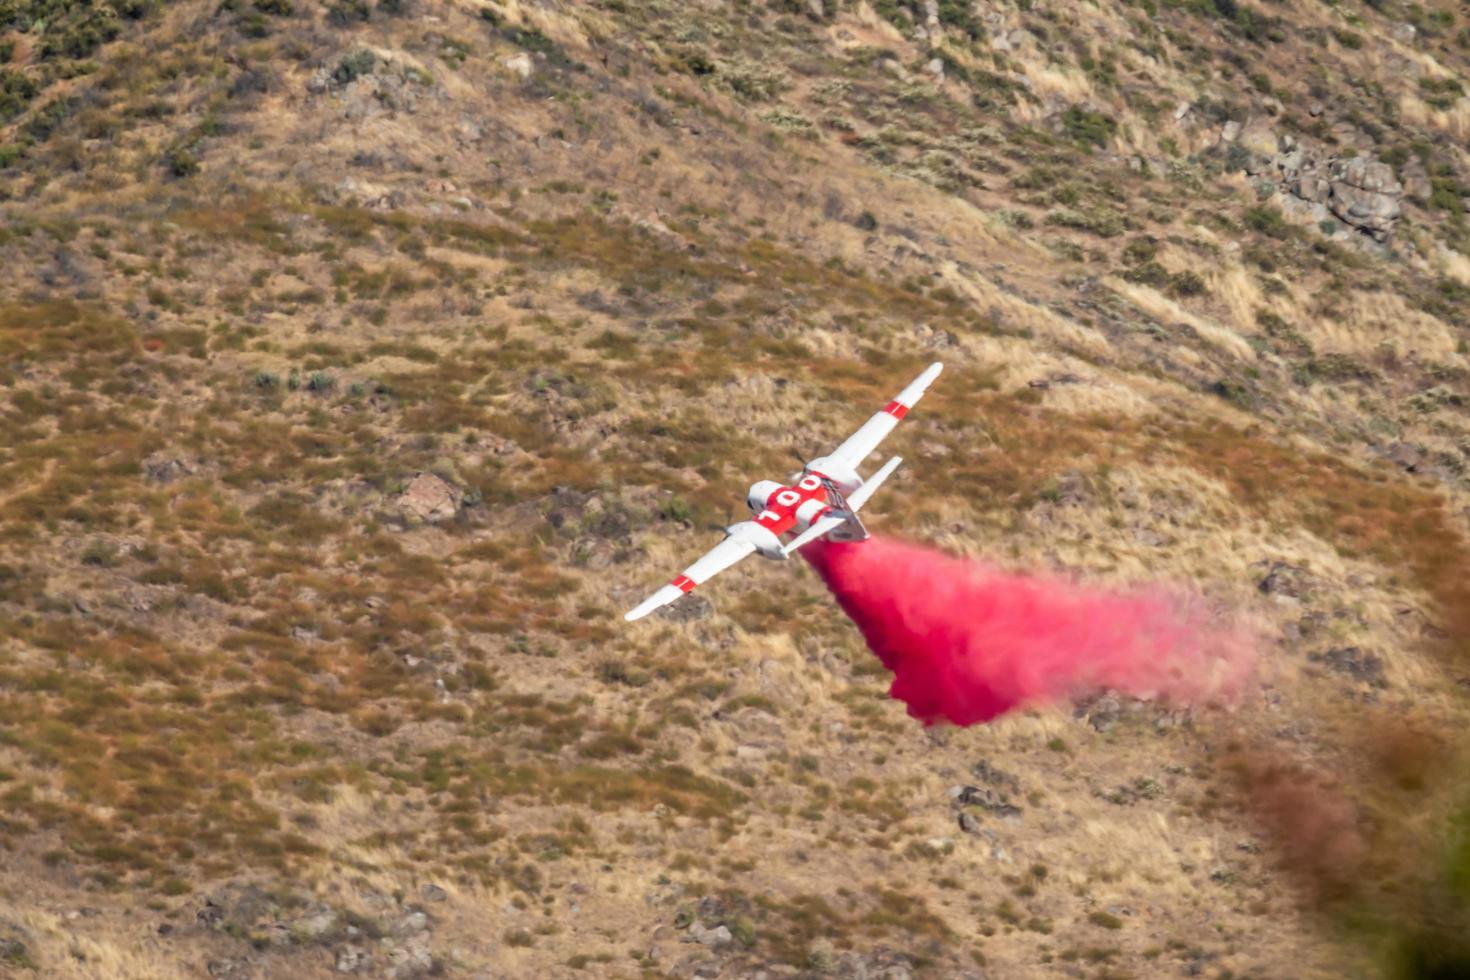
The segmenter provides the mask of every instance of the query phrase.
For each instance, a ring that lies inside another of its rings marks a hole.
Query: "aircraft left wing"
[[[661,588],[634,609],[625,614],[625,621],[635,621],[670,603],[720,572],[730,567],[751,554],[756,550],[755,544],[742,538],[732,536],[726,538],[669,583]]]

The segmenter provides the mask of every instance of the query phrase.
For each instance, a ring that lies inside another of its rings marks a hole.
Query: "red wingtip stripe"
[[[684,575],[681,575],[672,580],[671,584],[678,588],[682,591],[687,593],[695,588],[696,584],[693,580]]]
[[[903,419],[909,411],[908,407],[896,400],[891,402],[885,407],[884,411],[899,420]]]

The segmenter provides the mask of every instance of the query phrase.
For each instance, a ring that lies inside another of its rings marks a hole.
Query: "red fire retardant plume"
[[[1216,627],[1200,599],[1158,588],[1114,592],[1083,586],[1060,577],[1020,576],[911,544],[875,537],[860,543],[814,542],[801,550],[863,634],[870,648],[895,676],[889,693],[907,704],[909,714],[929,725],[944,720],[961,726],[986,721],[1016,707],[1110,688],[1139,697],[1191,701],[1237,689],[1253,662],[1253,644],[1244,632]]]

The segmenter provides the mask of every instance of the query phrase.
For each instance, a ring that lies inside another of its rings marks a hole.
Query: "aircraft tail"
[[[831,511],[783,548],[784,553],[790,555],[807,543],[825,535],[832,541],[849,542],[866,540],[869,535],[858,514],[861,509],[902,462],[901,457],[893,457],[848,497],[829,480],[825,481]]]

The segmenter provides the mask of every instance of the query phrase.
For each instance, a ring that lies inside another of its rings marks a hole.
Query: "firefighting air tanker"
[[[755,518],[729,526],[724,540],[624,616],[627,621],[637,620],[668,604],[755,552],[768,559],[784,560],[807,543],[825,536],[834,541],[863,541],[869,536],[857,513],[902,461],[894,456],[865,481],[856,469],[917,403],[943,368],[935,362],[829,455],[809,461],[788,487],[770,479],[757,482],[750,487],[746,501]],[[788,542],[782,539],[789,531],[797,534]]]

